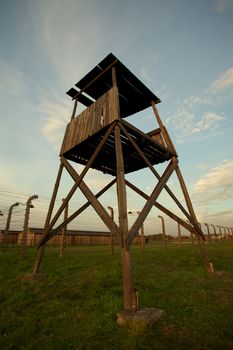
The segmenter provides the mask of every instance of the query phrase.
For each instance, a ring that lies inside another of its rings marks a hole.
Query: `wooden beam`
[[[132,226],[130,230],[126,241],[128,247],[132,242],[147,216],[155,202],[158,197],[163,189],[166,183],[170,177],[177,165],[177,161],[176,158],[175,158],[170,161],[170,162],[156,186],[154,190],[146,203],[137,218],[135,222]]]
[[[66,241],[67,229],[67,225],[64,225],[63,229],[62,230],[62,236],[61,241],[60,252],[59,256],[62,257],[64,257],[66,253]],[[64,221],[66,221],[68,217],[68,205],[67,205],[64,211]]]
[[[176,156],[178,156],[174,146],[168,133],[164,125],[163,124],[158,112],[156,105],[154,101],[151,102],[153,111],[158,123],[160,128],[165,142],[167,146],[171,151],[175,153]]]
[[[54,187],[52,196],[49,207],[45,223],[44,227],[44,231],[42,236],[46,236],[50,220],[52,215],[52,211],[53,211],[56,198],[60,182],[62,174],[63,168],[64,167],[62,163],[60,161],[60,164],[56,180]],[[35,262],[33,269],[33,274],[38,273],[43,255],[44,253],[45,246],[39,245],[38,243],[38,249],[36,257]]]
[[[157,202],[155,202],[154,205],[157,208],[174,220],[181,225],[190,232],[195,233],[195,229],[190,225],[180,218],[175,214]],[[149,199],[149,196],[139,189],[134,185],[127,180],[126,181],[126,185],[137,193],[142,197],[147,200]]]
[[[119,228],[111,218],[111,217],[102,205],[84,182],[73,167],[70,164],[66,159],[65,160],[64,158],[63,163],[66,169],[69,173],[70,175],[76,183],[79,183],[79,187],[80,189],[84,195],[88,200],[99,216],[113,234],[120,237],[120,230]]]
[[[117,87],[116,75],[116,71],[114,65],[111,70],[112,72],[112,85],[113,87]]]
[[[121,236],[121,250],[122,272],[123,283],[124,305],[124,310],[128,310],[135,311],[135,295],[132,283],[131,255],[129,248],[126,243],[126,239],[128,234],[128,222],[127,203],[126,186],[125,181],[124,166],[124,162],[122,146],[121,139],[121,130],[118,123],[116,126],[114,131],[115,135],[115,147],[116,157],[117,179],[117,194],[118,204],[119,220],[119,224]]]
[[[76,110],[77,110],[78,98],[76,98],[74,104],[73,111],[71,116],[71,120],[73,120],[75,118]]]
[[[190,221],[195,228],[196,230],[196,234],[198,234],[204,241],[205,239],[204,235],[198,224],[198,222],[194,211],[190,197],[184,180],[181,172],[179,166],[177,166],[176,171],[177,176],[183,193],[186,203],[188,209],[190,214]]]
[[[173,219],[179,224],[189,231],[190,231],[191,235],[194,234],[196,235],[196,229],[194,228],[183,220],[157,202],[156,201],[153,205],[162,211],[167,215]],[[200,255],[202,256],[205,269],[212,274],[213,270],[213,264],[210,262],[204,246],[204,242],[201,238],[199,241]],[[137,193],[147,200],[149,199],[149,196],[147,195],[136,187],[136,186],[132,184],[128,181],[126,181],[127,186],[128,186]]]

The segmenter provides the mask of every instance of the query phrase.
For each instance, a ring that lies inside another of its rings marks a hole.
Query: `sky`
[[[11,229],[22,229],[24,220],[25,204],[30,196],[37,194],[39,198],[33,201],[34,208],[30,212],[30,227],[43,227],[59,165],[59,152],[66,126],[70,119],[73,106],[71,99],[65,93],[92,68],[111,52],[117,57],[146,85],[161,99],[158,110],[177,150],[181,170],[191,197],[197,217],[205,232],[205,223],[233,228],[233,157],[232,153],[233,111],[233,0],[116,0],[0,0],[0,165],[0,209],[4,215],[0,217],[0,230],[5,227],[9,207],[17,201],[21,204],[13,209]],[[67,228],[107,230],[90,208]],[[128,118],[129,122],[146,132],[153,130],[157,125],[151,108]],[[156,184],[154,177],[145,169],[126,177],[149,195]],[[84,180],[96,194],[111,178],[91,169]],[[145,234],[161,233],[160,212],[153,208],[145,223]],[[130,226],[144,205],[144,201],[128,190],[128,207],[134,214],[129,217]],[[56,208],[74,183],[64,174],[57,198]],[[117,201],[114,188],[100,200],[105,207],[113,206],[117,222]],[[70,214],[86,201],[78,191],[69,205]],[[177,180],[174,175],[169,181],[169,186],[184,204]],[[161,194],[158,200],[176,213],[177,209],[166,194]],[[168,234],[177,234],[176,224],[164,215]],[[83,166],[77,166],[77,172],[81,171]]]

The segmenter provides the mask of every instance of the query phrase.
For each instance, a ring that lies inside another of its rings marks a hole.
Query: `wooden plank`
[[[135,222],[132,226],[130,230],[126,241],[128,247],[132,242],[146,218],[151,209],[164,187],[177,165],[177,161],[176,158],[175,158],[170,161],[170,162],[163,174],[161,178],[153,191],[149,199],[144,206],[137,218]]]
[[[60,156],[62,156],[65,152],[67,149],[67,139],[69,132],[70,123],[68,124],[67,124],[63,140],[60,152]]]
[[[117,86],[116,75],[116,70],[114,66],[113,66],[111,70],[112,76],[112,86],[115,87]]]

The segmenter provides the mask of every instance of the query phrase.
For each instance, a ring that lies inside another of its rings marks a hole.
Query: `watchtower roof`
[[[110,53],[97,65],[79,81],[75,85],[78,89],[72,87],[67,93],[71,97],[74,99],[78,96],[78,101],[87,107],[104,94],[112,87],[112,74],[110,68],[115,67],[118,91],[119,91],[120,114],[122,118],[127,117],[151,106],[151,101],[153,101],[157,104],[161,100],[145,86],[124,64],[111,53]]]

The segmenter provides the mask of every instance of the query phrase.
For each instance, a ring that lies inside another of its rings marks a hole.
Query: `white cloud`
[[[0,91],[13,95],[20,95],[20,96],[24,93],[26,89],[25,78],[24,73],[12,66],[6,62],[0,60],[0,77],[1,75],[0,84]]]
[[[70,105],[64,101],[54,102],[43,101],[38,107],[39,112],[46,115],[43,119],[44,123],[42,127],[42,132],[44,136],[47,140],[52,146],[55,150],[59,150],[61,146],[67,123],[69,122],[70,114]]]
[[[190,134],[199,133],[208,130],[215,130],[218,126],[219,121],[226,119],[222,116],[212,112],[208,112],[210,113],[204,113],[201,119],[195,123],[195,126],[190,126]]]
[[[221,114],[214,111],[215,107],[224,100],[231,100],[233,93],[233,67],[228,68],[220,77],[211,83],[209,87],[197,96],[190,96],[178,104],[180,105],[175,113],[167,118],[166,123],[170,124],[175,130],[175,134],[180,142],[186,141],[188,138],[196,136],[209,137],[213,131],[217,131],[222,123],[226,118]]]
[[[93,41],[93,32],[97,38],[101,38],[106,29],[101,17],[102,13],[96,4],[87,2],[73,0],[69,0],[68,3],[61,0],[57,0],[56,2],[44,0],[36,2],[28,2],[29,11],[33,19],[34,33],[34,40],[37,42],[43,53],[49,60],[52,68],[56,73],[61,81],[65,82],[70,88],[70,82],[74,83],[90,68],[89,63],[96,61],[93,57],[96,53],[99,43],[98,41]],[[88,30],[83,30],[86,26],[87,22],[88,17]],[[75,14],[77,15],[78,20],[75,20]],[[91,45],[86,43],[92,43]]]
[[[206,163],[202,162],[200,163],[199,163],[195,166],[198,168],[204,170],[209,168],[209,167]]]
[[[233,160],[226,160],[219,164],[213,168],[199,179],[192,187],[193,196],[192,197],[197,203],[204,205],[208,205],[212,203],[220,203],[223,201],[228,200],[233,198],[233,179],[232,175],[233,171]]]
[[[90,169],[84,179],[84,182],[91,188],[96,190],[94,191],[104,188],[110,181],[108,180],[112,180],[112,177],[110,175],[108,176],[105,174],[104,176],[98,171],[91,169]]]
[[[222,13],[233,8],[233,1],[231,0],[217,0],[214,5],[214,10],[219,13]]]
[[[233,67],[232,67],[227,70],[216,80],[212,83],[210,87],[210,91],[214,94],[216,94],[220,92],[221,91],[228,89],[233,89]]]
[[[166,123],[170,124],[176,130],[175,134],[178,138],[178,142],[183,142],[192,137],[200,135],[206,137],[210,135],[213,131],[218,129],[221,122],[226,118],[221,115],[213,112],[205,112],[201,115],[196,116],[187,106],[183,106],[177,110],[176,114],[166,119]]]

